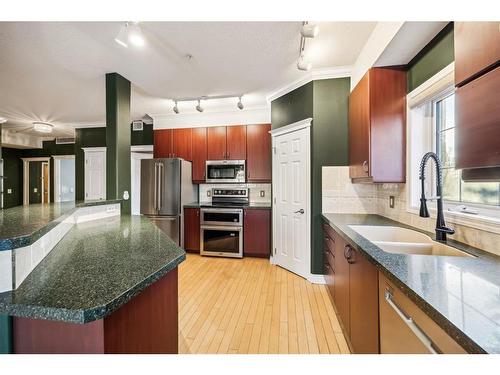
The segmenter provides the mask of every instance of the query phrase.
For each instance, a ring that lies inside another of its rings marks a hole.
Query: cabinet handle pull
[[[437,348],[431,340],[416,324],[411,317],[406,315],[397,304],[393,301],[392,297],[392,293],[388,290],[386,290],[384,295],[387,302],[404,322],[427,349],[433,354],[437,354],[441,351],[436,350],[435,347]]]

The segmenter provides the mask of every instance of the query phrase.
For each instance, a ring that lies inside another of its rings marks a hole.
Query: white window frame
[[[436,151],[436,117],[434,104],[454,92],[454,64],[453,62],[407,95],[407,174],[407,212],[419,215],[420,183],[418,179],[420,160],[416,155],[423,149]],[[495,233],[500,233],[500,207],[469,203],[443,201],[445,218],[450,223],[458,224]],[[423,110],[432,112],[422,122],[424,127],[419,138],[413,138],[418,130],[412,129],[412,116],[417,108],[428,102],[433,103]],[[432,168],[427,168],[426,172],[428,176],[427,183],[432,195],[435,195],[435,176]],[[478,214],[470,214],[450,210],[462,205],[473,208]],[[435,202],[429,202],[429,210],[431,217],[436,218]]]

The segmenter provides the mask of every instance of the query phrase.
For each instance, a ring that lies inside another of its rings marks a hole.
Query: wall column
[[[108,73],[106,76],[106,145],[107,149],[106,154],[106,193],[107,199],[122,199],[126,190],[131,197],[131,163],[130,159],[131,135],[130,126],[131,122],[130,109],[131,85],[129,81],[117,73]],[[121,209],[123,214],[130,214],[131,210],[130,200],[123,201]]]

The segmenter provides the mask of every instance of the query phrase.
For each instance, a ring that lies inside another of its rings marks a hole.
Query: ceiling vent
[[[132,121],[132,127],[133,131],[141,131],[143,130],[143,126],[144,124],[142,120]]]
[[[59,137],[55,139],[55,143],[58,144],[74,144],[75,142],[75,137]]]

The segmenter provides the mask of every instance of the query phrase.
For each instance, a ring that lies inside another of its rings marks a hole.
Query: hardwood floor
[[[187,254],[187,260],[179,266],[179,353],[219,353],[223,354],[250,353],[254,354],[263,353],[275,354],[280,353],[350,353],[325,286],[312,284],[300,277],[279,267],[270,264],[267,259],[249,258],[240,259],[208,258],[193,254]]]

